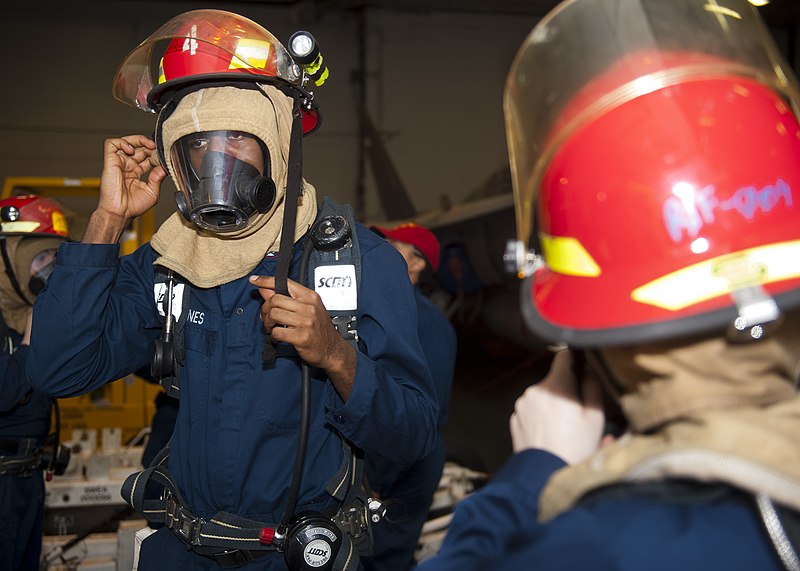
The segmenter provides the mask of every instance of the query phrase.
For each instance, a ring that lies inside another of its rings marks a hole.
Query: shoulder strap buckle
[[[340,336],[351,343],[358,343],[359,339],[357,328],[357,319],[355,315],[336,315],[332,317],[332,321]]]

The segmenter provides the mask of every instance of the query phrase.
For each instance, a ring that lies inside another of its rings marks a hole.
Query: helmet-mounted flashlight
[[[20,212],[18,208],[14,206],[3,206],[0,210],[0,221],[7,222],[12,222],[17,221],[20,217]]]
[[[329,73],[327,67],[323,62],[323,58],[318,45],[315,39],[309,32],[303,31],[298,31],[291,36],[288,45],[288,50],[293,59],[302,67],[306,75],[317,86],[321,86],[327,78]]]

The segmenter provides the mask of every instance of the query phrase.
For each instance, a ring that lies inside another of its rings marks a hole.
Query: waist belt
[[[272,540],[275,534],[276,524],[259,522],[225,512],[218,512],[208,520],[193,514],[187,506],[169,472],[164,466],[158,465],[129,476],[124,483],[121,492],[123,497],[151,524],[162,524],[170,529],[192,550],[199,554],[213,559],[224,568],[232,568],[240,566],[276,550]],[[149,485],[154,483],[163,488],[163,492],[158,499],[146,499],[145,493]]]
[[[278,524],[259,522],[226,512],[218,512],[209,519],[196,516],[187,505],[166,465],[168,454],[168,446],[156,456],[150,468],[127,476],[121,490],[122,497],[151,524],[162,524],[172,530],[192,551],[214,560],[222,567],[228,569],[238,567],[278,550],[273,541]],[[331,518],[343,531],[352,537],[355,547],[366,554],[372,550],[372,538],[366,506],[360,495],[363,460],[343,439],[343,463],[325,489],[337,502],[322,513]]]
[[[14,441],[4,440],[0,440],[0,475],[18,475],[25,477],[30,476],[32,472],[40,467],[42,453],[36,439],[28,438],[18,442]]]

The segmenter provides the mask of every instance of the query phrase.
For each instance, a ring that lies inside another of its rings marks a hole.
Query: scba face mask
[[[270,175],[270,157],[264,143],[254,135],[241,131],[221,130],[195,133],[180,138],[172,147],[171,156],[178,180],[179,191],[175,194],[178,209],[188,221],[203,229],[217,233],[233,232],[246,227],[255,214],[268,212],[275,202],[276,194],[275,184]]]

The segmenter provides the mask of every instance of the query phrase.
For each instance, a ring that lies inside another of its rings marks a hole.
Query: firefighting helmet
[[[310,77],[319,86],[327,76],[327,68],[322,65],[322,59],[311,35],[301,31],[301,41],[294,41],[303,52],[294,52],[295,57],[266,29],[249,19],[234,13],[218,10],[194,10],[179,15],[171,19],[126,56],[115,75],[112,92],[115,98],[126,104],[151,112],[159,111],[166,93],[191,85],[230,83],[266,83],[298,89],[307,95],[302,109],[303,131],[307,134],[319,127],[320,115],[314,100],[302,87]],[[310,62],[302,57],[308,49],[318,56]]]
[[[755,339],[788,308],[800,305],[800,129],[797,114],[800,91],[796,80],[778,54],[758,16],[746,0],[720,0],[712,5],[700,0],[575,0],[564,3],[535,27],[516,56],[505,89],[505,113],[516,204],[519,243],[528,244],[536,225],[539,256],[519,257],[520,274],[527,274],[522,291],[523,312],[531,329],[542,338],[579,347],[598,347],[657,340],[727,329]]]
[[[33,299],[43,288],[55,266],[54,252],[69,236],[67,218],[61,206],[51,199],[36,195],[23,195],[0,200],[0,254],[4,276],[0,281],[0,298],[5,318],[14,322],[14,326],[19,326],[17,309],[31,305]]]
[[[0,236],[20,235],[31,237],[47,237],[68,238],[68,228],[67,219],[61,206],[51,199],[36,195],[23,195],[0,200]]]

